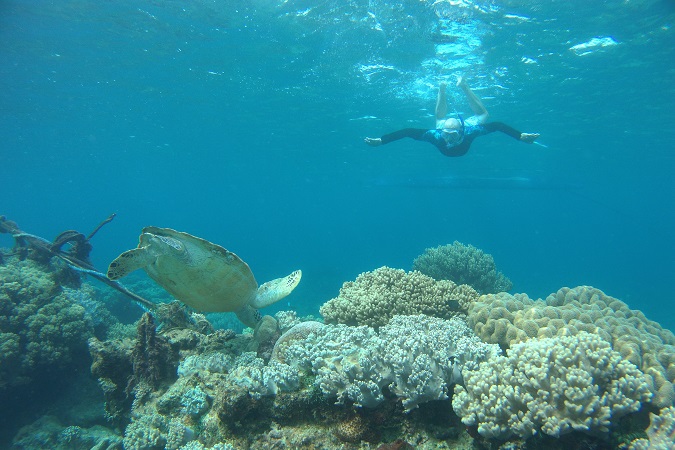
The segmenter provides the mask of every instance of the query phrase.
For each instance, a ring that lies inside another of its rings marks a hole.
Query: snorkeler
[[[407,128],[384,135],[380,138],[365,138],[364,142],[372,146],[380,146],[407,137],[416,140],[429,142],[434,145],[446,156],[454,157],[466,154],[471,144],[476,137],[498,131],[506,134],[517,140],[532,144],[540,135],[536,133],[523,133],[501,122],[486,122],[489,114],[480,100],[471,90],[462,77],[457,80],[457,86],[461,88],[466,96],[475,115],[464,120],[459,115],[455,118],[446,118],[447,111],[446,92],[446,84],[442,82],[439,88],[435,113],[436,117],[436,129],[425,129]]]

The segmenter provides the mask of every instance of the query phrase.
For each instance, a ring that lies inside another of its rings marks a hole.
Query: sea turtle
[[[142,230],[137,248],[124,252],[109,264],[107,275],[112,281],[118,279],[137,269],[144,269],[147,274],[177,299],[201,312],[235,312],[240,320],[248,326],[254,327],[260,318],[257,309],[270,305],[287,296],[298,284],[301,278],[301,271],[297,270],[285,277],[269,281],[259,287],[248,265],[235,254],[213,243],[186,233],[167,228],[146,227]]]

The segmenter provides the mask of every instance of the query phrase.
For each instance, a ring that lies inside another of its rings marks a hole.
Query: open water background
[[[142,226],[173,227],[221,244],[248,261],[260,283],[301,268],[305,274],[298,290],[276,307],[316,314],[320,305],[337,294],[342,283],[383,265],[410,270],[413,259],[427,248],[459,240],[493,254],[499,269],[514,281],[514,291],[542,298],[563,286],[593,285],[675,330],[674,298],[675,98],[674,3],[668,0],[610,1],[345,1],[45,1],[4,0],[0,5],[0,211],[25,230],[51,239],[66,228],[88,232],[113,211],[119,215],[94,238],[93,261],[102,269],[121,252],[135,246]],[[491,117],[525,131],[537,131],[548,148],[519,143],[497,133],[478,139],[464,158],[444,158],[430,145],[407,140],[373,150],[361,140],[403,127],[431,127],[437,83],[448,80],[450,108],[468,115],[469,107],[453,84],[461,73],[490,110]],[[10,238],[0,235],[0,245],[11,246]]]

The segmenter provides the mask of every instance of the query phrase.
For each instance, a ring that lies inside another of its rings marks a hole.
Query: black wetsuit
[[[443,136],[443,130],[439,129],[424,129],[408,128],[396,131],[385,135],[381,137],[382,144],[386,144],[406,137],[416,140],[429,142],[437,147],[443,155],[451,157],[462,156],[467,153],[472,142],[476,137],[498,131],[506,134],[517,140],[520,140],[521,132],[501,122],[491,122],[489,123],[475,125],[465,124],[463,127],[463,139],[458,143],[449,143]]]

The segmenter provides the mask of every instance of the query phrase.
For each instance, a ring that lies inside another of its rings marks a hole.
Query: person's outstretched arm
[[[526,143],[531,144],[535,142],[536,140],[540,135],[539,133],[521,133],[520,140]]]
[[[491,122],[483,125],[483,126],[488,133],[499,131],[517,140],[530,144],[534,142],[541,134],[535,133],[523,133],[501,122]]]
[[[364,140],[365,143],[371,146],[379,146],[383,144],[381,138],[374,138],[366,137]]]
[[[410,138],[416,140],[424,140],[424,135],[429,130],[424,129],[408,128],[400,130],[384,135],[380,138],[374,138],[366,137],[364,140],[365,143],[372,146],[377,146],[385,144],[401,139],[406,138]]]

